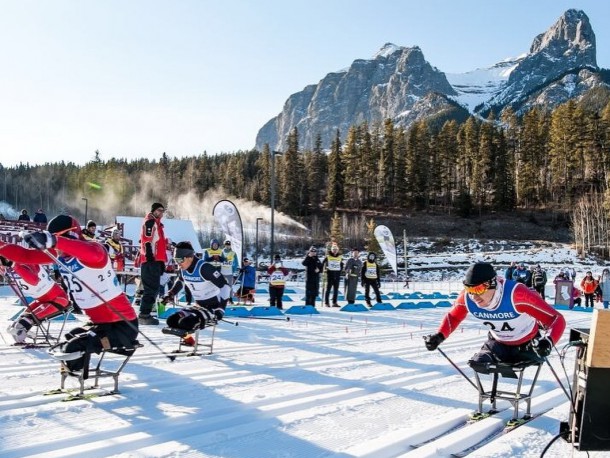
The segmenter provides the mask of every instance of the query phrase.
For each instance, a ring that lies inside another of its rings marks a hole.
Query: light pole
[[[255,267],[257,271],[258,269],[258,264],[259,244],[259,221],[263,221],[263,218],[259,217],[257,218],[256,219],[256,228],[255,249]]]
[[[275,156],[284,154],[279,151],[271,151],[271,194],[270,192],[271,200],[271,207],[270,248],[270,253],[271,263],[273,263],[274,251],[274,221],[275,199],[275,187],[276,183],[275,168]]]
[[[88,218],[88,200],[86,197],[82,197],[82,201],[83,199],[85,202],[85,210],[84,225],[86,226]]]

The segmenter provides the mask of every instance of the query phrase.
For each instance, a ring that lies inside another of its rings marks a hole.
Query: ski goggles
[[[484,293],[488,290],[489,290],[491,286],[489,282],[485,282],[483,283],[478,285],[472,286],[464,286],[465,289],[467,293],[475,295],[480,295]]]
[[[187,258],[179,257],[174,257],[174,261],[178,264],[182,264],[185,260]]]

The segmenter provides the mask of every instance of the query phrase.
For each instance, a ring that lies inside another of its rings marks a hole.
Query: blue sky
[[[289,95],[317,82],[329,72],[348,67],[355,58],[369,58],[388,41],[403,46],[420,46],[428,62],[445,72],[464,72],[527,52],[534,37],[548,29],[567,8],[582,9],[588,15],[596,35],[598,65],[610,69],[610,1],[519,0],[507,1],[317,0],[296,3],[289,0],[233,0],[229,2],[200,0],[52,0],[0,0],[0,58],[4,68],[0,73],[0,161],[5,167],[21,162],[38,163],[66,160],[85,164],[98,149],[103,159],[144,157],[159,158],[163,152],[177,157],[253,148],[258,128],[280,112]]]

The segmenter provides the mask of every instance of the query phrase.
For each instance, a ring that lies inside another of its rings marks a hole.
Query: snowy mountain
[[[597,66],[595,34],[584,11],[569,9],[550,28],[533,39],[530,49],[520,57],[503,61],[489,68],[484,68],[461,74],[445,74],[426,60],[420,47],[402,47],[388,42],[369,59],[356,59],[349,68],[330,73],[321,80],[288,97],[281,112],[265,124],[257,133],[256,146],[260,151],[267,143],[272,150],[285,150],[289,133],[296,127],[299,133],[299,147],[312,149],[319,134],[324,148],[329,148],[337,130],[344,141],[350,127],[365,122],[371,124],[390,118],[398,127],[408,127],[415,122],[425,119],[441,123],[449,119],[463,120],[473,112],[485,117],[490,110],[499,115],[507,106],[520,114],[534,106],[552,108],[571,99],[580,99],[592,88],[601,87],[610,88]]]
[[[489,100],[492,96],[499,92],[506,83],[511,73],[519,64],[526,55],[522,55],[517,58],[511,59],[507,59],[488,68],[481,68],[464,73],[446,73],[447,78],[450,83],[459,94],[453,99],[465,107],[471,112],[478,106]]]

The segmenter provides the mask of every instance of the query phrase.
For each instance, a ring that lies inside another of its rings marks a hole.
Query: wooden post
[[[593,314],[592,323],[588,345],[586,363],[587,366],[595,368],[610,368],[610,310],[594,309]]]

